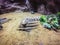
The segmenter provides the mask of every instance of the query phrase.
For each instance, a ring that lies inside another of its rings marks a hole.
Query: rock
[[[19,30],[25,31],[29,31],[33,29],[36,29],[37,25],[38,27],[37,21],[38,23],[39,19],[38,17],[30,18],[28,18],[30,17],[26,18],[20,23]]]
[[[34,23],[39,21],[39,17],[26,17],[22,22],[22,24],[30,23]]]
[[[12,19],[2,18],[1,17],[0,22],[1,24],[5,23],[11,20]]]
[[[4,29],[3,28],[2,24],[0,22],[0,30]]]
[[[34,27],[38,26],[38,24],[26,24],[26,27]]]
[[[28,31],[29,33],[32,29],[36,29],[36,27],[26,27],[24,28],[18,28],[18,30],[24,31]]]

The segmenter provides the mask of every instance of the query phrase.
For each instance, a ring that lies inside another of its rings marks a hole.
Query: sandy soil
[[[0,45],[60,45],[60,32],[54,32],[56,31],[46,29],[41,26],[43,25],[40,25],[39,21],[38,24],[40,26],[35,27],[37,28],[31,31],[32,32],[19,31],[18,28],[20,24],[21,21],[26,17],[33,17],[40,16],[40,14],[35,13],[37,14],[31,14],[27,12],[28,13],[22,13],[24,12],[18,13],[20,12],[15,12],[13,13],[9,13],[1,15],[0,14],[0,18],[5,18],[5,17],[12,20],[10,20],[10,21],[3,24],[3,28],[4,26],[3,30],[0,30]]]

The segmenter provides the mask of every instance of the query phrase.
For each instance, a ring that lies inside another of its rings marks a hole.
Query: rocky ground
[[[3,30],[0,30],[0,45],[60,45],[60,32],[54,32],[56,31],[46,29],[42,27],[42,24],[41,26],[39,22],[38,21],[38,25],[35,30],[34,28],[33,30],[29,32],[23,31],[19,31],[18,28],[20,24],[21,21],[26,17],[33,17],[40,16],[40,14],[35,13],[37,14],[32,14],[28,12],[11,12],[13,13],[9,13],[1,15],[0,14],[0,18],[5,18],[12,19],[10,21],[3,24],[3,28],[4,26]]]

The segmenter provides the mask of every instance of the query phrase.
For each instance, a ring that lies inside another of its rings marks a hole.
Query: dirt
[[[18,28],[22,20],[26,17],[34,17],[42,15],[40,14],[39,14],[35,13],[37,14],[32,14],[28,12],[10,12],[12,13],[8,13],[6,14],[0,15],[0,18],[5,18],[12,19],[10,21],[3,24],[3,28],[4,26],[3,30],[0,30],[0,45],[60,45],[60,32],[56,32],[52,30],[50,30],[43,28],[42,24],[41,26],[39,21],[38,23],[38,27],[37,25],[36,29],[34,29],[29,32],[23,31],[19,31]]]

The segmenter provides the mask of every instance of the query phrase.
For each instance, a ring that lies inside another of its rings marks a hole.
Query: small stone
[[[0,25],[0,30],[4,29],[2,28],[4,27]]]
[[[31,10],[31,14],[34,14],[36,12],[32,11]]]

